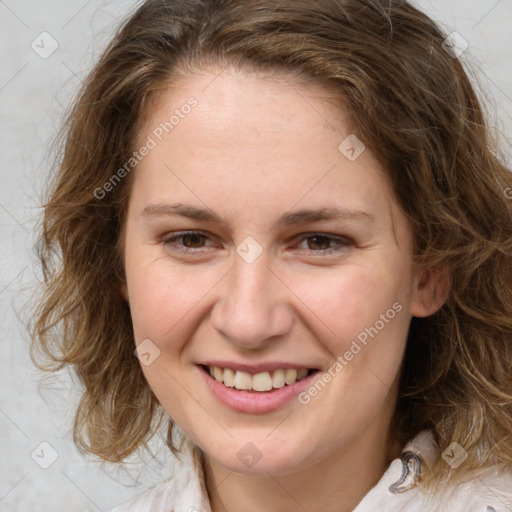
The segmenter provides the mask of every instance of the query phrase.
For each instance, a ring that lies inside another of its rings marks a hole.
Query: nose
[[[254,262],[248,263],[241,258],[237,257],[233,268],[220,283],[218,289],[219,297],[211,313],[211,320],[213,327],[231,343],[242,349],[251,350],[260,350],[270,343],[290,332],[293,324],[293,317],[291,305],[289,300],[291,292],[269,267],[267,259],[262,256]]]

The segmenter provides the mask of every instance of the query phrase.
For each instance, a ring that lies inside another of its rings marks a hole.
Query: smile
[[[291,368],[283,369],[277,369],[273,371],[266,371],[254,374],[238,370],[234,370],[229,368],[221,368],[214,366],[205,366],[204,369],[218,382],[229,388],[240,390],[260,392],[266,392],[292,385],[306,377],[313,371],[306,368],[295,369]]]
[[[271,412],[294,402],[301,391],[311,385],[312,380],[320,373],[318,369],[294,368],[279,368],[277,363],[272,370],[266,364],[266,368],[258,367],[245,367],[245,370],[224,367],[228,365],[199,364],[196,367],[211,395],[218,401],[234,411],[251,414],[261,414]]]

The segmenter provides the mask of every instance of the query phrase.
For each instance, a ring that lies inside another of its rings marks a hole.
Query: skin
[[[148,338],[160,349],[160,356],[142,371],[166,412],[204,452],[206,482],[213,512],[322,510],[327,511],[351,511],[378,480],[401,448],[391,436],[389,427],[396,403],[399,373],[411,317],[432,315],[444,300],[439,274],[417,269],[412,260],[412,232],[387,183],[384,171],[368,150],[351,163],[337,148],[351,132],[343,115],[322,99],[323,90],[297,84],[292,77],[260,76],[250,72],[211,70],[186,78],[162,93],[151,105],[139,134],[142,142],[192,95],[199,103],[136,167],[123,238],[126,275],[123,293],[130,306],[136,343]],[[286,361],[327,371],[365,328],[371,327],[397,301],[403,308],[306,406],[295,400],[275,411],[263,414],[239,413],[218,402],[204,383],[196,363],[209,359],[253,362]],[[353,218],[280,226],[276,220],[291,210],[329,206],[364,211],[373,219]],[[210,209],[224,220],[220,223],[168,215],[143,215],[149,205],[179,203]],[[250,235],[261,246],[262,254],[250,264],[238,255],[235,249]],[[249,469],[236,455],[248,441],[261,452],[261,459]],[[189,230],[198,230],[207,237],[181,238],[168,243],[168,236]],[[333,238],[300,238],[312,232]],[[185,254],[176,251],[177,245],[196,251]],[[331,255],[321,253],[330,248],[339,249]]]

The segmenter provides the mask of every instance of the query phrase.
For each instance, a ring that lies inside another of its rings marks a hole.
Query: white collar
[[[420,464],[426,461],[429,465],[434,458],[437,450],[433,434],[429,431],[423,431],[404,447],[400,458],[395,458],[375,487],[366,495],[353,512],[375,512],[375,505],[390,503],[390,510],[400,502],[404,503],[411,500],[420,491],[414,487],[420,470]],[[188,438],[183,437],[183,466],[178,472],[175,481],[175,511],[197,510],[197,512],[211,512],[204,476],[202,453]]]
[[[379,481],[360,502],[353,512],[395,512],[400,510],[404,512],[512,512],[512,468],[499,465],[494,465],[477,474],[468,475],[468,479],[461,485],[443,489],[441,496],[431,497],[422,492],[421,485],[414,485],[422,463],[430,465],[439,451],[433,435],[430,431],[422,431],[413,440],[406,444],[399,458],[394,459]],[[176,427],[173,432],[177,447],[181,447],[180,462],[177,462],[171,478],[135,497],[129,502],[110,511],[113,512],[211,512],[202,464],[203,458],[202,452]]]

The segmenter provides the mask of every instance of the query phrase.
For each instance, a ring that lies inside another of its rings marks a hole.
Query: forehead
[[[137,167],[134,191],[142,202],[162,202],[188,199],[230,209],[232,214],[261,211],[261,206],[289,209],[300,202],[300,206],[317,207],[329,199],[340,207],[355,209],[371,208],[377,213],[389,207],[389,191],[382,168],[368,151],[364,151],[354,162],[347,158],[345,141],[354,137],[342,108],[334,109],[332,103],[325,100],[327,92],[319,86],[307,86],[295,81],[293,76],[260,76],[255,74],[212,71],[188,77],[159,94],[146,113],[139,139],[141,143],[151,137],[155,146]]]
[[[337,138],[340,131],[347,129],[345,115],[342,104],[334,111],[334,97],[332,92],[318,85],[305,84],[303,79],[287,74],[263,74],[250,71],[233,69],[223,70],[214,68],[189,75],[181,75],[173,85],[162,89],[155,95],[144,113],[143,133],[150,131],[161,122],[169,121],[173,113],[177,113],[186,106],[187,101],[194,97],[199,107],[193,109],[194,118],[210,122],[210,135],[214,137],[224,128],[237,125],[238,130],[222,134],[226,143],[233,142],[237,138],[248,144],[255,140],[246,138],[247,135],[273,133],[295,135],[294,125],[301,122],[303,129],[299,136],[315,143],[319,125],[325,131],[332,131]]]

